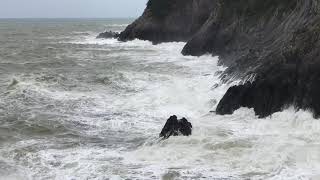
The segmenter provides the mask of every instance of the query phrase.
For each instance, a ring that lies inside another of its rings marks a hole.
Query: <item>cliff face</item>
[[[318,9],[318,5],[317,1],[311,0],[270,0],[266,1],[260,0],[220,0],[219,5],[211,15],[207,21],[193,37],[187,43],[182,53],[186,55],[201,55],[207,52],[220,56],[224,64],[230,66],[230,70],[235,71],[235,69],[242,72],[251,70],[253,71],[259,66],[263,64],[277,63],[281,61],[287,61],[289,57],[285,58],[297,50],[305,48],[305,42],[317,25],[318,18],[317,13]]]
[[[136,38],[152,41],[156,43],[170,41],[188,41],[182,52],[186,55],[194,55],[198,56],[207,53],[220,56],[220,62],[228,67],[226,78],[236,75],[239,79],[251,75],[256,75],[255,81],[230,88],[217,107],[217,114],[229,114],[241,107],[254,108],[257,115],[264,117],[276,112],[289,105],[293,105],[298,108],[313,110],[316,117],[320,115],[320,76],[320,43],[319,39],[320,33],[320,0],[214,0],[173,0],[167,15],[161,18],[155,18],[150,7],[147,7],[143,15],[120,34],[120,40],[130,40]]]
[[[125,29],[120,35],[119,39],[123,41],[130,40],[137,38],[139,39],[152,41],[154,43],[168,42],[175,41],[186,41],[189,39],[199,30],[209,17],[212,10],[215,6],[215,3],[212,3],[212,0],[152,0],[155,1],[168,1],[167,6],[169,7],[158,7],[160,8],[164,8],[157,11],[164,11],[164,13],[158,13],[163,17],[159,17],[156,12],[152,8],[149,1],[148,5],[144,12],[142,16],[140,17]]]

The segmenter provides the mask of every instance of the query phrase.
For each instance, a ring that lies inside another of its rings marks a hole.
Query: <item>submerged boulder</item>
[[[171,136],[177,136],[181,135],[186,136],[190,136],[192,133],[192,124],[185,118],[178,120],[177,116],[173,115],[168,119],[159,136],[162,138],[166,139],[170,137]]]
[[[118,38],[119,37],[119,33],[111,31],[105,31],[107,32],[100,33],[96,38],[100,39],[105,38],[105,39],[112,38]]]

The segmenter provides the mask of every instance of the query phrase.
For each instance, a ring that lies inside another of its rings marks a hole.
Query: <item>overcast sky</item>
[[[65,18],[77,18],[86,17],[91,18],[126,17],[135,17],[140,16],[142,12],[146,5],[147,0],[0,0],[0,18]]]

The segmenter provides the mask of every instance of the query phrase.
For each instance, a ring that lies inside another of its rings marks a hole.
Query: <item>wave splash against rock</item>
[[[287,106],[293,105],[298,109],[311,109],[317,118],[320,114],[320,97],[317,92],[320,92],[320,61],[318,60],[320,55],[319,46],[320,23],[319,19],[320,5],[320,0],[271,0],[267,1],[259,0],[174,0],[168,1],[150,0],[142,16],[126,28],[119,36],[119,40],[125,41],[135,39],[149,40],[155,43],[174,41],[183,41],[188,42],[182,51],[183,55],[192,55],[199,56],[209,52],[215,56],[220,56],[220,63],[228,67],[224,81],[236,75],[240,80],[251,75],[255,75],[255,81],[232,87],[228,91],[219,103],[217,110],[217,114],[229,114],[241,107],[254,108],[256,114],[261,117],[265,117],[281,110]]]

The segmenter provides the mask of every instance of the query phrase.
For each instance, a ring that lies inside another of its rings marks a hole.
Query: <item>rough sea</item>
[[[252,109],[242,108],[231,115],[221,116],[209,111],[214,111],[219,101],[230,86],[239,82],[222,83],[219,77],[226,68],[219,65],[218,58],[207,55],[199,57],[182,56],[180,52],[184,46],[184,42],[163,43],[156,46],[147,41],[136,40],[128,42],[119,42],[114,39],[95,39],[98,33],[108,30],[121,32],[133,19],[1,19],[0,24],[0,180],[90,180],[125,179],[129,180],[152,179],[200,179],[223,180],[295,180],[320,179],[320,121],[313,118],[310,112],[289,108],[264,119],[257,119]],[[167,119],[173,114],[187,118],[193,125],[193,134],[189,137],[172,137],[167,140],[160,140],[158,136]]]

